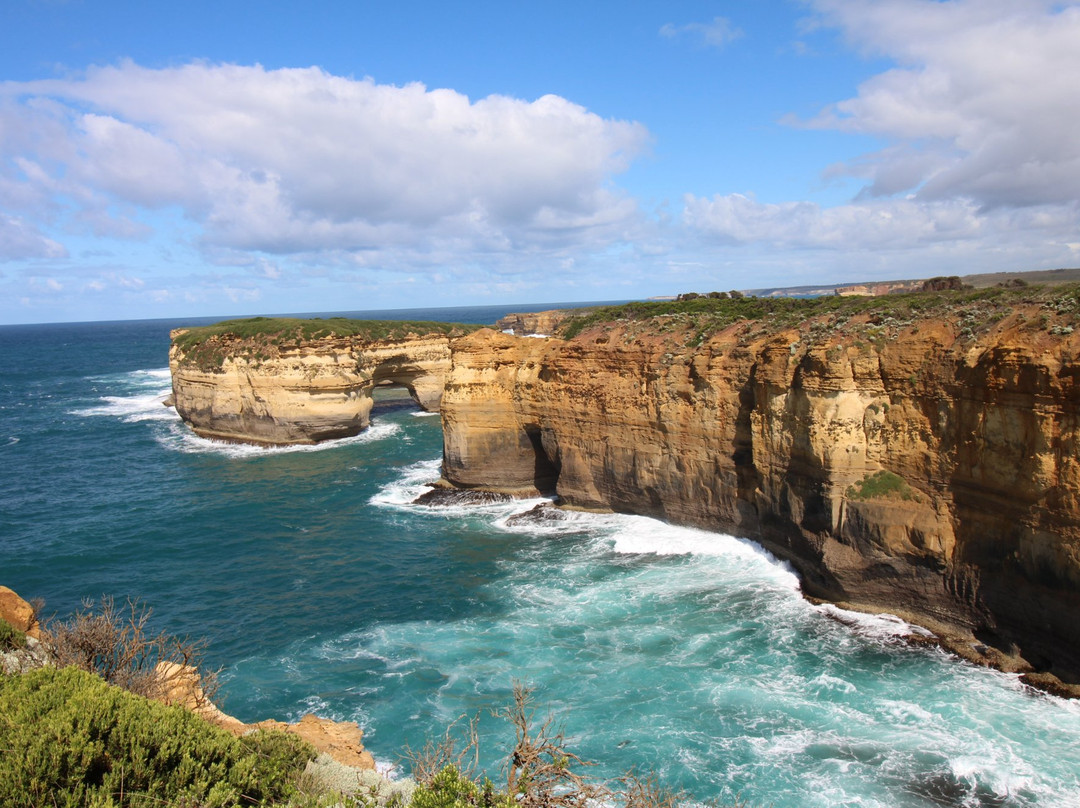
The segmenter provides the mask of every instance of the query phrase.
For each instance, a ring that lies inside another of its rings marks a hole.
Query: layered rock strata
[[[198,361],[177,340],[187,332],[182,329],[173,332],[170,356],[173,395],[171,402],[180,416],[200,437],[265,445],[304,444],[353,436],[369,425],[373,390],[378,384],[401,384],[424,411],[438,412],[450,360],[449,336],[443,334],[417,335],[401,339],[369,340],[352,337],[333,337],[276,345],[262,341],[255,347],[246,339],[229,335],[215,336],[214,362]]]
[[[569,318],[586,314],[590,309],[560,309],[537,312],[517,313],[507,314],[496,322],[495,329],[520,336],[533,335],[551,335]]]
[[[1050,670],[1071,682],[1080,680],[1080,333],[1063,324],[1076,316],[1033,304],[963,311],[898,323],[876,316],[820,317],[785,327],[749,320],[697,336],[675,317],[590,327],[571,341],[523,339],[486,329],[456,341],[443,404],[445,482],[460,488],[556,494],[567,505],[641,514],[752,538],[799,569],[805,594],[865,610],[888,610],[938,632],[968,656],[1015,670]]]

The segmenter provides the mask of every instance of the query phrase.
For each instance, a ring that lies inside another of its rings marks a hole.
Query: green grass
[[[905,480],[895,473],[886,470],[882,470],[867,476],[848,488],[846,494],[848,499],[859,500],[867,500],[879,498],[897,498],[907,501],[917,501],[918,497]]]

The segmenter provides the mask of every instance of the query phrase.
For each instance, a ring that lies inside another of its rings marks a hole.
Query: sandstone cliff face
[[[523,336],[532,334],[547,335],[553,334],[558,327],[571,316],[577,315],[590,310],[586,309],[578,309],[570,310],[558,309],[538,312],[518,313],[508,314],[496,322],[495,329],[500,331],[511,332],[519,336]]]
[[[1017,308],[973,332],[957,315],[883,327],[865,319],[809,321],[784,329],[753,322],[733,325],[691,347],[685,334],[630,322],[586,331],[571,341],[523,339],[488,330],[457,340],[443,403],[445,479],[458,487],[556,493],[567,504],[649,515],[755,539],[799,568],[807,594],[864,609],[892,611],[934,629],[1021,653],[1028,662],[1078,682],[1080,667],[1080,332],[1049,331],[1037,308]],[[871,476],[884,469],[894,483],[890,490],[874,491]],[[1006,658],[992,653],[989,661],[1008,667]]]
[[[310,443],[356,435],[369,424],[373,388],[382,382],[404,385],[420,406],[429,411],[438,411],[450,359],[449,338],[444,335],[419,336],[403,339],[369,341],[350,337],[327,337],[297,344],[252,347],[239,337],[220,337],[215,363],[194,362],[176,340],[184,331],[174,331],[170,359],[174,405],[179,415],[202,437],[270,445]]]

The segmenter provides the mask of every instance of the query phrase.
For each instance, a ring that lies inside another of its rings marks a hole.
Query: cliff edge
[[[524,339],[486,329],[456,341],[443,401],[444,479],[459,488],[556,494],[565,505],[647,515],[754,539],[798,568],[806,595],[869,611],[887,610],[932,629],[966,657],[1008,670],[1048,672],[1080,684],[1080,339],[1080,288],[1059,287],[908,294],[878,298],[697,300],[690,303],[632,304],[565,321],[562,339]]]

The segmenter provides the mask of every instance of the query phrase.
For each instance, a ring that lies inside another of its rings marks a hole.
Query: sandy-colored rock
[[[163,685],[160,700],[166,704],[182,706],[210,722],[239,736],[256,729],[274,730],[294,733],[309,743],[318,751],[326,754],[342,765],[356,769],[375,769],[374,759],[362,744],[363,732],[355,722],[337,722],[310,714],[304,716],[299,722],[291,724],[274,720],[265,720],[249,725],[223,712],[204,693],[198,671],[193,667],[171,662],[160,662],[156,669]]]
[[[256,727],[266,729],[274,729],[294,733],[309,743],[317,750],[328,755],[341,764],[357,769],[375,770],[375,760],[362,744],[363,732],[355,722],[337,722],[307,713],[299,722],[290,724],[274,721],[259,722]]]
[[[495,326],[496,330],[513,333],[518,336],[535,335],[552,335],[559,326],[571,316],[580,316],[590,309],[563,309],[538,312],[516,313],[508,314],[498,320]]]
[[[35,639],[41,639],[40,628],[34,607],[9,588],[5,586],[0,586],[0,618],[6,621],[16,629]]]
[[[925,319],[884,332],[856,319],[843,333],[811,320],[785,329],[749,321],[733,325],[690,348],[685,334],[629,323],[588,330],[571,341],[524,339],[486,329],[457,341],[443,403],[444,479],[457,487],[557,494],[566,504],[648,515],[755,539],[799,569],[806,594],[872,610],[887,610],[979,640],[1075,681],[1080,677],[1080,331],[1033,328],[1042,310],[1034,304],[973,335],[947,319]],[[882,469],[901,477],[914,496],[850,497],[851,487]]]
[[[393,340],[368,341],[350,337],[327,337],[299,344],[260,346],[255,353],[239,339],[220,338],[221,364],[211,367],[192,362],[175,341],[171,349],[172,401],[178,414],[201,437],[267,445],[303,444],[354,436],[368,426],[373,403],[371,393],[376,385],[386,382],[403,385],[423,410],[438,412],[450,356],[449,337],[440,334]]]
[[[251,728],[246,724],[220,710],[207,696],[203,690],[200,676],[196,668],[173,662],[164,661],[157,664],[156,672],[162,683],[162,689],[159,700],[166,704],[182,706],[198,715],[207,721],[238,735],[242,734]]]

